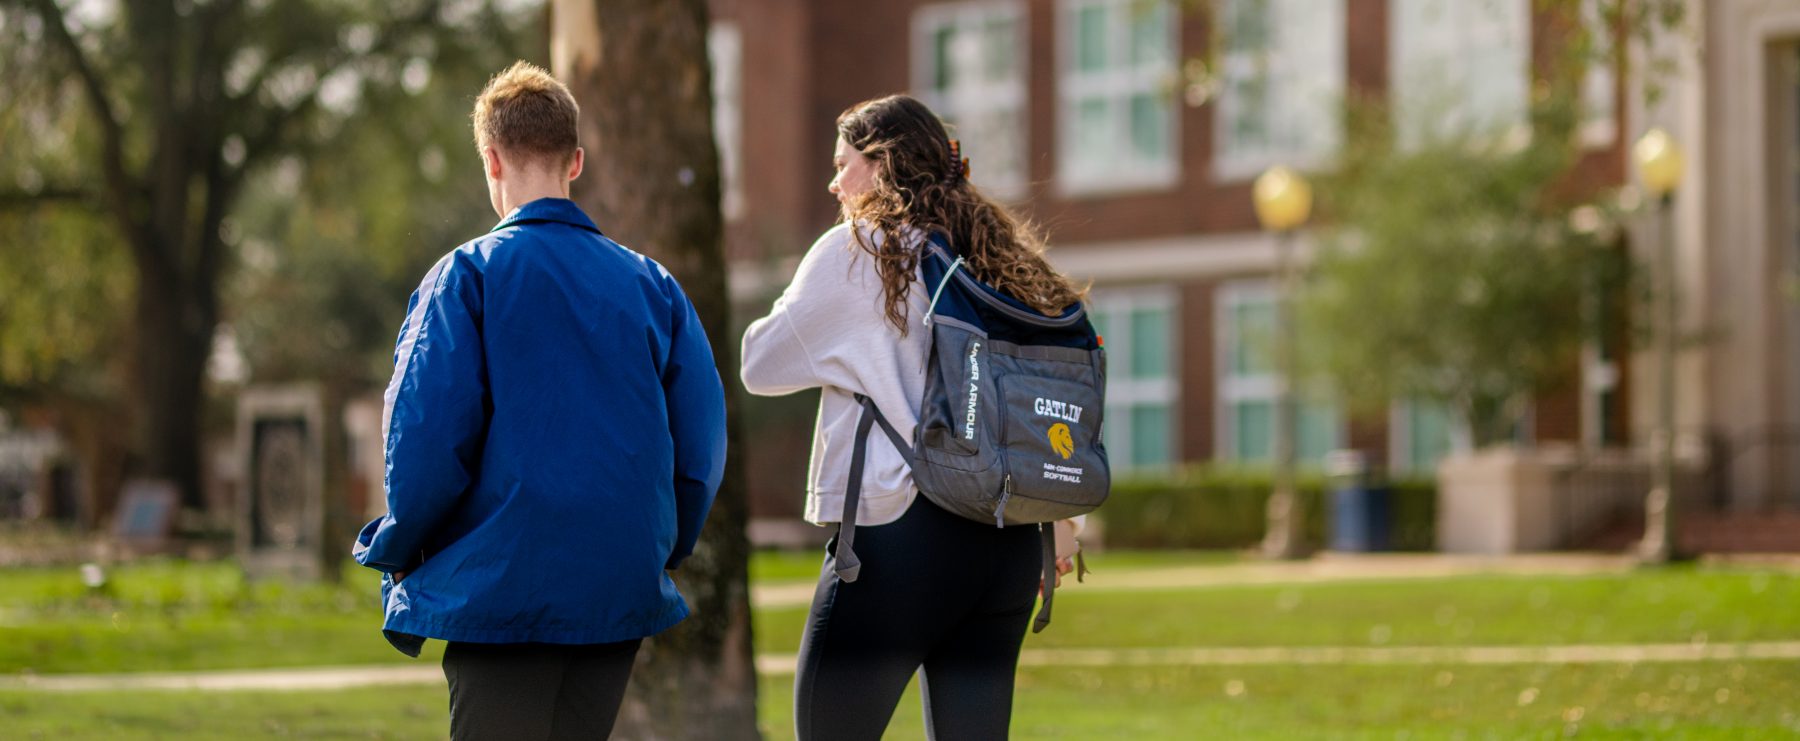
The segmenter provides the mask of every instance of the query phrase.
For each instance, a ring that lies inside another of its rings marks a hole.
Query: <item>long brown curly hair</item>
[[[859,103],[839,115],[836,128],[846,143],[875,164],[872,188],[843,207],[839,219],[881,233],[878,246],[865,237],[862,228],[851,229],[856,245],[873,257],[883,287],[886,318],[904,335],[907,331],[906,298],[922,252],[904,236],[911,229],[943,235],[974,277],[1051,317],[1083,298],[1084,292],[1054,270],[1044,258],[1044,239],[1037,229],[979,191],[966,177],[965,167],[941,121],[925,104],[907,95],[893,95]]]

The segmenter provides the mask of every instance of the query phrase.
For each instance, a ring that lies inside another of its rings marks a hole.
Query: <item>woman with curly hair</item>
[[[1041,235],[968,182],[968,163],[936,115],[918,100],[900,94],[857,104],[838,117],[831,190],[841,205],[839,223],[815,241],[769,315],[751,324],[744,338],[742,378],[749,392],[772,396],[818,387],[822,392],[808,475],[804,518],[819,525],[841,521],[861,397],[869,397],[902,438],[910,439],[918,420],[931,332],[919,324],[930,304],[919,274],[923,250],[933,235],[949,246],[974,277],[1050,317],[1082,299],[1082,292],[1046,263]],[[861,574],[849,583],[834,574],[835,537],[828,550],[800,649],[795,691],[796,725],[799,739],[879,739],[912,675],[919,671],[927,729],[934,739],[994,739],[1007,737],[1017,659],[1041,579],[1042,558],[1036,525],[997,527],[952,515],[921,496],[899,451],[878,438],[867,446],[854,532]],[[1059,542],[1073,544],[1074,523],[1059,523]],[[1059,545],[1056,572],[1065,574],[1073,564]]]

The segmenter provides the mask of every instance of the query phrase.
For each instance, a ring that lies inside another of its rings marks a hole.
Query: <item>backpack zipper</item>
[[[979,282],[965,271],[958,273],[953,270],[947,271],[943,280],[947,282],[953,278],[968,287],[977,299],[994,309],[1028,325],[1059,328],[1074,325],[1085,313],[1085,305],[1079,305],[1076,311],[1064,317],[1048,317],[1012,306],[988,294]],[[931,249],[933,253],[945,262],[951,262],[951,257],[943,248],[933,245]]]

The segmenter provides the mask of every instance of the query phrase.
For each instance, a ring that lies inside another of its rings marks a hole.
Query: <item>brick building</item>
[[[1272,311],[1274,243],[1257,228],[1249,183],[1269,165],[1321,166],[1343,138],[1341,100],[1388,99],[1402,114],[1434,97],[1450,101],[1442,120],[1522,125],[1533,84],[1554,57],[1561,24],[1581,21],[1544,16],[1531,0],[1219,0],[1200,13],[1196,3],[1153,0],[972,0],[965,2],[798,0],[713,0],[718,131],[727,177],[728,250],[741,314],[758,316],[791,275],[797,257],[834,219],[836,202],[826,193],[836,115],[860,100],[902,90],[922,97],[957,127],[977,183],[1049,228],[1052,261],[1072,276],[1093,282],[1092,307],[1111,352],[1107,436],[1116,468],[1148,470],[1188,461],[1268,459],[1272,446],[1275,377],[1245,339]],[[1350,419],[1329,399],[1302,403],[1298,444],[1303,461],[1315,464],[1330,449],[1356,446],[1399,471],[1429,471],[1448,446],[1446,415],[1419,405],[1397,404],[1387,419]],[[1522,439],[1602,444],[1627,441],[1630,405],[1618,402],[1628,365],[1594,347],[1567,392],[1539,400]],[[813,402],[808,399],[753,403],[753,508],[763,517],[797,513]],[[1617,185],[1625,179],[1625,88],[1612,65],[1588,69],[1583,159],[1574,178],[1585,186]],[[1214,59],[1224,81],[1203,101],[1190,98],[1185,68],[1196,59]]]

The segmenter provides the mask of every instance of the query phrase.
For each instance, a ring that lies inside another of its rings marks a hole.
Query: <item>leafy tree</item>
[[[1526,125],[1511,129],[1414,126],[1419,140],[1398,144],[1391,110],[1374,104],[1352,106],[1349,139],[1335,171],[1323,178],[1326,247],[1315,264],[1299,310],[1309,364],[1332,380],[1343,397],[1377,408],[1389,400],[1407,398],[1440,402],[1451,410],[1468,443],[1477,447],[1507,439],[1532,397],[1570,379],[1581,342],[1593,337],[1598,299],[1618,295],[1632,270],[1604,227],[1613,195],[1582,187],[1569,176],[1582,151],[1575,134],[1580,115],[1580,75],[1595,47],[1579,38],[1565,46],[1566,57],[1539,83]]]
[[[224,310],[222,289],[237,250],[253,237],[235,216],[259,178],[279,163],[327,163],[346,169],[392,160],[343,160],[340,146],[382,101],[402,98],[433,72],[495,44],[495,36],[515,27],[493,3],[420,0],[370,4],[255,0],[139,0],[128,3],[0,0],[0,64],[10,73],[0,79],[0,138],[9,152],[30,151],[0,179],[0,208],[9,265],[19,250],[46,249],[42,259],[85,264],[88,284],[58,293],[34,288],[35,299],[0,298],[5,381],[48,389],[111,365],[132,415],[132,437],[143,473],[177,481],[189,508],[200,506],[199,443],[206,363]],[[74,306],[91,305],[95,311],[74,321],[82,330],[65,335],[34,319],[29,302],[58,306],[65,319]],[[54,222],[70,235],[52,247],[41,247],[32,237]],[[351,229],[363,226],[352,219],[315,225]],[[281,244],[256,234],[272,250],[310,246]],[[129,285],[120,291],[118,263]]]
[[[1589,328],[1583,313],[1596,278],[1617,272],[1618,253],[1569,226],[1570,205],[1553,200],[1550,186],[1563,168],[1562,159],[1538,146],[1510,153],[1463,141],[1446,141],[1356,164],[1331,180],[1337,237],[1316,263],[1301,305],[1301,326],[1315,361],[1335,380],[1345,398],[1376,402],[1399,398],[1427,399],[1449,405],[1478,446],[1505,439],[1532,396],[1566,379]]]
[[[407,298],[432,263],[451,248],[486,231],[495,222],[472,140],[469,119],[472,96],[491,74],[517,58],[544,60],[541,8],[499,16],[486,26],[490,43],[463,46],[452,56],[412,66],[403,94],[363,100],[354,123],[330,143],[330,156],[280,157],[252,180],[233,220],[242,235],[232,278],[226,285],[228,322],[257,381],[316,380],[350,393],[383,386],[393,371],[393,346]]]
[[[0,194],[0,203],[37,211],[62,202],[89,210],[110,235],[83,228],[84,239],[103,239],[123,254],[132,290],[107,293],[106,300],[124,302],[124,394],[130,403],[133,443],[143,474],[175,479],[189,508],[200,501],[200,425],[205,368],[221,313],[220,283],[239,235],[229,222],[252,174],[282,156],[323,156],[364,101],[399,91],[414,58],[430,63],[455,37],[455,14],[433,0],[370,5],[232,0],[68,4],[57,0],[0,0],[0,61],[10,73],[5,79],[7,149],[35,153]]]

